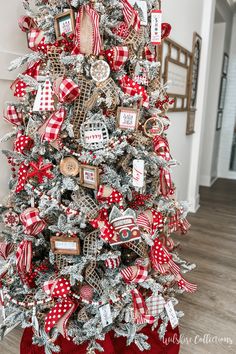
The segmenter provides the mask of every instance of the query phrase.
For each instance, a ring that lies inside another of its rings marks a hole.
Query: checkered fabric
[[[129,57],[129,52],[128,47],[124,46],[118,46],[114,47],[105,51],[105,55],[112,70],[117,71],[119,71],[128,59]]]
[[[140,29],[141,25],[139,15],[138,13],[128,1],[129,0],[121,0],[121,1],[123,5],[123,12],[124,18],[126,22],[129,27],[131,26],[137,31]]]
[[[178,287],[181,289],[185,290],[187,292],[192,293],[196,291],[197,289],[197,285],[189,282],[183,278],[181,274],[179,274],[178,276],[177,274],[176,280],[178,283]]]
[[[16,109],[16,107],[12,105],[8,105],[6,109],[6,114],[4,116],[5,120],[6,120],[10,123],[18,126],[22,124],[23,123],[22,114],[17,112]]]
[[[43,86],[41,93],[39,108],[39,111],[53,111],[55,110],[54,105],[53,92],[50,80],[51,79],[47,78]]]
[[[24,240],[19,244],[19,245],[16,252],[16,267],[19,274],[23,274],[28,273],[31,271],[32,267],[32,241]]]
[[[115,258],[110,258],[106,260],[105,261],[105,266],[110,269],[115,269],[119,267],[121,260],[121,258],[119,257]]]
[[[172,181],[170,173],[167,169],[163,168],[161,168],[160,171],[160,192],[162,195],[162,196],[166,197],[173,194],[173,188]]]
[[[53,141],[57,139],[62,125],[64,121],[66,115],[66,111],[64,107],[61,107],[61,108],[50,116],[46,123],[44,132],[41,136],[42,140],[48,141],[49,142]]]
[[[135,265],[137,266],[131,266],[124,269],[120,271],[121,276],[122,276],[126,283],[141,283],[145,281],[147,279],[148,275],[147,267],[139,265]]]
[[[36,23],[35,23],[34,19],[29,16],[21,16],[18,21],[18,24],[20,28],[23,32],[26,32],[30,30],[31,29],[36,27]]]
[[[133,289],[132,291],[131,289],[131,293],[133,301],[134,311],[134,315],[135,323],[140,324],[148,323],[152,325],[155,320],[154,316],[148,314],[148,310],[144,300],[141,294],[137,289]]]
[[[158,238],[156,238],[152,247],[151,246],[151,250],[150,257],[152,262],[153,268],[163,274],[170,272],[175,275],[179,275],[180,269],[177,265],[172,259],[172,257],[168,252],[161,242]]]
[[[74,81],[73,80],[69,78],[64,78],[66,79],[58,78],[59,82],[56,81],[53,88],[54,88],[54,92],[57,96],[59,100],[59,102],[64,103],[70,103],[74,101],[80,94],[80,90],[78,85],[74,83]]]
[[[126,75],[123,76],[123,77],[119,79],[119,83],[123,92],[131,96],[140,95],[142,98],[142,105],[147,108],[149,107],[149,97],[145,88],[140,85],[134,81]]]
[[[164,160],[169,161],[171,158],[169,145],[167,139],[164,138],[160,136],[155,136],[153,140],[154,149],[156,153],[158,156],[163,158]]]
[[[161,314],[164,309],[165,302],[164,298],[160,295],[151,295],[146,301],[147,308],[148,310],[148,314],[153,316],[156,317],[160,314]]]
[[[155,55],[150,49],[148,46],[145,46],[144,49],[144,53],[145,59],[151,62],[155,62],[156,61],[155,59]]]
[[[37,50],[38,46],[42,41],[43,43],[45,38],[43,34],[43,33],[40,29],[34,28],[28,32],[28,44],[29,48],[35,51]]]
[[[25,233],[29,235],[35,236],[41,232],[42,232],[46,225],[46,222],[39,217],[39,210],[36,208],[28,208],[20,215],[20,219],[25,228]]]

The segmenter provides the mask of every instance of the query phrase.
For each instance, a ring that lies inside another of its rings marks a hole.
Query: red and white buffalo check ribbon
[[[4,119],[10,123],[14,125],[19,126],[23,123],[23,117],[21,113],[17,112],[16,107],[13,105],[8,105],[6,109],[6,113],[4,115]]]
[[[134,313],[134,317],[135,323],[139,324],[150,323],[148,324],[153,324],[155,320],[154,316],[148,314],[148,310],[145,302],[141,294],[137,289],[133,289],[132,291],[131,289],[132,300],[133,298]]]
[[[142,105],[147,108],[149,107],[149,97],[145,88],[137,83],[126,75],[123,76],[123,77],[119,79],[119,83],[123,92],[131,96],[140,95],[142,98]]]
[[[28,44],[29,48],[35,51],[36,51],[39,45],[40,44],[44,43],[45,37],[44,38],[44,34],[40,29],[34,28],[30,30],[28,34]]]
[[[46,141],[50,142],[55,140],[58,138],[61,127],[64,121],[66,115],[66,111],[64,107],[61,107],[61,108],[50,116],[48,120],[44,123],[43,128],[41,133],[41,137],[42,141]]]
[[[79,86],[71,79],[69,78],[61,78],[63,77],[59,78],[54,82],[53,89],[58,98],[60,103],[70,103],[72,102],[79,96],[80,92]]]
[[[131,27],[131,26],[137,31],[139,30],[141,25],[139,15],[138,13],[128,1],[129,0],[121,0],[121,1],[123,5],[123,12],[124,18],[128,26]]]
[[[123,269],[120,273],[126,283],[141,283],[145,281],[147,279],[148,275],[148,271],[146,266],[138,265],[134,266],[131,266]]]
[[[174,192],[173,187],[171,176],[170,172],[166,169],[165,168],[161,168],[160,171],[160,192],[162,195],[162,196],[166,197],[170,195],[173,195]]]
[[[124,46],[118,46],[114,47],[105,51],[105,55],[112,70],[115,71],[119,71],[128,59],[129,57],[129,52],[128,47]]]
[[[76,309],[78,305],[70,298],[71,288],[70,282],[64,278],[60,278],[53,281],[49,281],[45,282],[43,288],[46,293],[52,297],[61,299],[61,301],[56,304],[49,312],[45,318],[45,330],[48,334],[52,328],[56,327],[63,336],[69,340],[70,339],[67,334],[67,323],[70,317]]]
[[[152,52],[148,46],[145,46],[144,49],[144,55],[145,59],[151,62],[155,62],[156,60],[155,54]]]
[[[102,42],[99,29],[99,16],[97,12],[93,8],[88,5],[82,5],[77,16],[76,23],[75,33],[74,46],[72,54],[90,54],[99,55],[101,50]],[[90,20],[92,28],[92,38],[87,38],[83,38],[85,33],[87,32],[88,37],[90,37],[89,31],[88,25],[88,21],[84,21],[86,16]]]
[[[164,274],[170,272],[175,275],[177,275],[180,273],[180,269],[178,265],[172,260],[172,256],[171,256],[158,238],[156,238],[152,247],[151,246],[150,258],[154,269],[162,274]]]
[[[153,142],[154,148],[155,151],[158,156],[163,158],[164,160],[169,161],[171,158],[169,145],[167,139],[164,138],[160,136],[157,136],[153,138]]]
[[[41,232],[42,232],[46,225],[46,222],[39,217],[39,210],[36,208],[28,208],[20,215],[20,219],[25,228],[25,233],[29,235],[35,236]]]
[[[28,274],[26,273],[30,273],[32,269],[32,242],[27,240],[23,240],[19,245],[16,252],[16,268],[23,283],[24,281],[24,277]]]

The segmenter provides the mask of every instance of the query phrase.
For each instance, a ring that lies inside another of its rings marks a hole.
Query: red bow
[[[54,83],[53,88],[54,92],[57,96],[59,100],[59,102],[64,103],[70,103],[74,101],[80,94],[80,90],[79,87],[72,79],[68,78],[64,78],[60,77]]]
[[[160,192],[162,195],[162,196],[166,197],[170,195],[173,195],[174,191],[171,177],[170,173],[167,169],[163,168],[161,168],[160,171]]]
[[[124,46],[118,46],[114,47],[105,51],[104,53],[112,70],[115,71],[119,71],[128,59],[129,58],[129,54],[128,47]]]
[[[153,139],[154,150],[158,156],[163,158],[164,160],[169,161],[171,158],[169,145],[167,139],[160,136],[155,136]]]
[[[153,324],[155,320],[154,316],[148,314],[148,310],[145,302],[142,295],[141,294],[137,289],[133,289],[132,291],[131,289],[132,300],[133,298],[134,313],[134,317],[135,323],[139,324],[150,323],[148,324]]]
[[[12,83],[11,88],[14,92],[14,96],[19,97],[24,97],[26,94],[26,88],[29,87],[24,81],[18,78]],[[29,66],[26,71],[23,72],[22,75],[29,76],[35,79],[36,80],[38,79],[39,71],[41,63],[41,60],[40,60]]]
[[[59,331],[66,339],[71,340],[68,336],[66,328],[68,320],[73,313],[76,309],[78,305],[70,298],[71,288],[69,281],[64,278],[58,278],[60,279],[45,282],[43,288],[46,293],[52,297],[59,298],[62,300],[56,304],[49,312],[45,318],[45,330],[48,334],[52,328],[57,327]]]
[[[123,76],[123,77],[118,80],[123,91],[123,92],[131,96],[140,95],[141,95],[142,99],[142,105],[147,108],[149,107],[149,97],[145,88],[140,85],[134,81],[126,75]]]
[[[4,115],[4,119],[8,121],[10,123],[14,125],[19,126],[23,123],[23,118],[22,113],[18,112],[15,106],[11,105],[8,105],[6,110],[6,114]]]

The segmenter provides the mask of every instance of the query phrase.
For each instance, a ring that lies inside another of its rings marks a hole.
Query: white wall
[[[220,135],[220,130],[216,131],[216,127],[218,104],[218,100],[220,88],[222,67],[222,61],[225,43],[226,25],[225,23],[218,23],[214,25],[212,47],[210,70],[209,83],[207,95],[207,104],[203,143],[203,151],[201,165],[201,171],[200,184],[206,186],[210,186],[214,180],[217,176],[217,166],[219,145]]]
[[[192,42],[193,32],[198,32],[202,38],[202,48],[197,105],[196,121],[195,128],[196,133],[186,137],[186,129],[187,113],[175,113],[169,114],[172,125],[169,131],[169,138],[174,158],[180,162],[181,166],[175,168],[174,174],[174,178],[177,187],[179,199],[188,200],[191,204],[191,211],[195,211],[198,207],[199,203],[199,171],[203,118],[206,106],[206,100],[205,99],[208,81],[209,69],[209,52],[211,48],[212,30],[214,19],[215,0],[210,0],[206,1],[202,0],[164,0],[162,4],[165,22],[169,22],[172,26],[171,38],[191,51],[192,49]]]
[[[225,105],[221,135],[220,144],[220,148],[218,169],[218,173],[219,177],[236,179],[236,171],[230,171],[229,168],[233,135],[234,128],[236,116],[236,13],[234,16],[233,22],[232,37],[231,42],[229,67],[228,76],[228,83],[227,87]]]
[[[9,73],[7,69],[9,65],[10,61],[22,54],[25,54],[27,50],[26,39],[26,35],[18,28],[18,18],[25,13],[20,0],[12,0],[3,2],[0,14],[0,34],[1,32],[0,41],[0,113],[0,137],[12,129],[12,126],[4,121],[2,117],[2,113],[5,101],[12,99],[12,97],[10,89],[11,81],[15,79],[17,75],[17,72]],[[0,153],[0,163],[1,167],[0,182],[0,203],[4,197],[8,195],[8,189],[9,167],[6,158]],[[12,147],[12,143],[8,142],[0,145],[0,150],[7,148]]]

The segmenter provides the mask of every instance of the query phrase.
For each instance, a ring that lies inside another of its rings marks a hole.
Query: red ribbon
[[[162,231],[164,226],[164,222],[162,213],[157,211],[154,209],[149,209],[145,211],[141,213],[140,213],[137,219],[137,225],[142,228],[143,228],[152,235],[154,235],[156,230]]]
[[[35,28],[37,26],[35,21],[34,20],[34,19],[29,16],[21,16],[18,21],[18,24],[20,28],[23,32],[27,32],[33,28]]]
[[[42,232],[46,225],[46,222],[39,217],[39,210],[36,208],[28,208],[20,215],[20,219],[25,228],[25,233],[29,235],[35,236]]]
[[[14,150],[22,154],[24,154],[25,149],[27,151],[31,150],[31,149],[34,145],[34,141],[29,137],[25,135],[21,135],[21,132],[20,134],[17,138],[14,143]]]
[[[63,278],[58,278],[60,279],[45,282],[43,288],[46,293],[52,297],[61,299],[61,301],[56,304],[49,312],[45,318],[45,330],[48,334],[52,328],[57,327],[59,331],[66,339],[70,340],[69,335],[68,337],[66,326],[67,328],[67,323],[70,317],[74,312],[77,308],[78,304],[73,301],[70,297],[71,291],[71,284],[67,279]]]
[[[136,266],[131,266],[123,269],[120,273],[126,283],[140,283],[144,282],[147,278],[148,277],[148,273],[147,266],[139,265],[134,265]]]
[[[66,115],[66,111],[64,107],[61,107],[58,111],[54,112],[43,125],[39,130],[39,132],[41,136],[42,141],[46,141],[50,142],[54,141],[58,138],[60,131],[62,125],[65,119]]]
[[[123,5],[123,13],[125,21],[129,27],[133,27],[137,32],[140,29],[141,25],[139,15],[138,13],[133,7],[127,0],[121,0],[121,1]]]
[[[12,84],[10,88],[14,91],[14,96],[17,97],[24,97],[26,94],[26,88],[29,87],[24,81],[18,78],[12,83]],[[27,75],[37,80],[39,73],[40,66],[41,64],[41,60],[36,62],[35,63],[30,65],[22,74],[23,75],[27,76]]]
[[[16,268],[19,275],[23,283],[27,283],[26,278],[27,280],[27,276],[31,273],[32,267],[32,242],[27,240],[23,240],[18,246],[16,253]]]
[[[11,105],[8,105],[4,117],[5,120],[14,125],[19,126],[23,123],[23,118],[22,113],[18,112],[15,106]]]
[[[129,52],[128,47],[124,46],[118,46],[114,47],[105,51],[104,52],[105,55],[108,62],[110,66],[113,71],[119,71],[128,59],[129,57]]]
[[[153,324],[155,320],[155,317],[151,315],[148,314],[148,310],[145,302],[142,295],[141,294],[137,289],[133,289],[132,291],[131,289],[131,293],[133,301],[134,311],[134,317],[135,323],[139,324],[150,323],[148,324]]]
[[[162,195],[162,196],[166,197],[170,195],[173,195],[174,192],[173,187],[172,181],[170,173],[167,169],[163,168],[161,168],[160,171],[160,192]]]
[[[177,275],[180,273],[180,269],[178,265],[172,260],[172,256],[171,256],[158,238],[156,238],[152,247],[151,246],[150,258],[154,269],[162,274],[165,274],[170,271],[172,274]]]
[[[162,157],[164,160],[169,161],[171,158],[169,145],[167,139],[160,136],[155,136],[153,139],[154,151],[156,152],[157,156]]]
[[[111,187],[104,185],[100,185],[99,188],[98,192],[96,197],[99,203],[107,203],[109,206],[116,203],[120,203],[123,199],[123,195],[119,192]],[[107,196],[106,194],[108,193],[109,195]]]
[[[187,292],[192,293],[196,291],[197,289],[197,285],[189,282],[185,279],[183,278],[181,274],[178,274],[176,278],[177,284],[178,282],[178,286],[181,290],[182,289]]]
[[[126,75],[123,76],[123,77],[119,79],[119,83],[124,93],[125,93],[131,96],[140,95],[141,95],[142,99],[142,105],[146,108],[150,107],[149,106],[149,97],[145,88],[140,85],[134,81]]]

